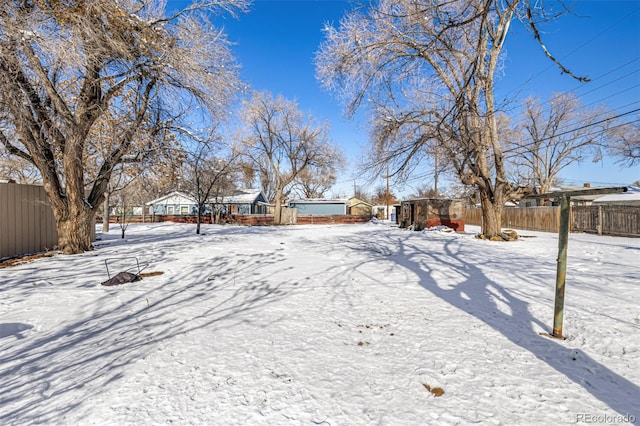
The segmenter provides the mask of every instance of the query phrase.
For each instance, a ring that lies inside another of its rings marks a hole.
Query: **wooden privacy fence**
[[[52,248],[57,244],[58,238],[55,221],[51,207],[43,187],[39,186],[10,183],[0,183],[0,258],[4,258],[33,253],[41,252]]]
[[[573,209],[572,220],[572,231],[577,232],[594,232],[602,235],[635,236],[640,236],[640,206],[597,205],[578,207]]]
[[[571,206],[570,228],[571,232],[579,232],[596,233],[602,235],[610,235],[640,237],[640,206],[598,205],[600,206]],[[548,232],[559,232],[560,207],[530,207],[528,208],[504,208],[502,218],[503,227]],[[467,208],[465,212],[465,223],[475,225],[481,225],[482,217],[480,208]]]
[[[503,228],[513,228],[539,231],[550,232],[558,232],[559,228],[559,223],[560,211],[559,207],[531,207],[529,208],[504,208],[502,215],[502,222]],[[465,223],[473,225],[482,225],[482,212],[480,208],[467,208],[465,212]]]

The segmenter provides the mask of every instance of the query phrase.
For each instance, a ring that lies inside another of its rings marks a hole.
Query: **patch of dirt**
[[[5,268],[11,267],[26,263],[42,258],[47,257],[51,257],[55,255],[55,252],[45,252],[47,253],[42,253],[24,256],[11,258],[0,261],[0,269]]]
[[[143,278],[144,278],[161,275],[165,273],[162,271],[151,271],[153,272],[140,273],[139,276]]]
[[[436,397],[442,396],[445,392],[441,387],[434,387],[432,388],[429,384],[425,383],[422,384],[424,388]]]

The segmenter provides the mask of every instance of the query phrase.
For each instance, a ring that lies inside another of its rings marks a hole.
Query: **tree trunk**
[[[198,206],[197,219],[196,230],[196,234],[200,234],[201,227],[201,223],[202,215],[200,206]]]
[[[278,225],[281,224],[282,218],[282,213],[281,208],[282,210],[282,204],[280,199],[276,197],[275,201],[274,212],[274,224]]]
[[[103,225],[102,232],[104,233],[108,233],[109,231],[109,203],[110,193],[106,191],[105,195],[105,199],[103,205]]]
[[[123,240],[125,237],[125,232],[128,225],[127,223],[126,208],[125,204],[123,203],[122,209],[122,213],[120,216],[121,237]]]
[[[58,237],[58,243],[57,248],[65,254],[78,254],[87,251],[93,250],[91,243],[91,238],[92,234],[91,229],[93,225],[94,212],[88,206],[78,209],[71,209],[76,211],[70,214],[65,214],[65,212],[54,209],[54,215],[56,218]]]
[[[275,201],[274,222],[277,226],[278,225],[282,224],[282,189],[277,189],[276,192],[275,197]]]
[[[504,207],[504,204],[501,196],[496,197],[492,200],[490,196],[486,192],[481,190],[480,193],[480,198],[482,210],[482,221],[481,234],[488,239],[500,235],[502,231],[502,211]]]

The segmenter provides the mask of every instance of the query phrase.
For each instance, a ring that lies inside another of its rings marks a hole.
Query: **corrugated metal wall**
[[[12,257],[18,255],[41,252],[52,248],[57,244],[58,238],[55,221],[51,207],[43,187],[34,185],[26,185],[11,183],[0,183],[0,258]]]

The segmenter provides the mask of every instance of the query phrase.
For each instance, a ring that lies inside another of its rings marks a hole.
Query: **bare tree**
[[[390,165],[398,175],[421,159],[430,144],[439,148],[463,184],[475,186],[479,192],[483,215],[482,233],[488,237],[501,235],[501,214],[506,200],[520,197],[527,191],[508,181],[502,142],[499,138],[494,93],[495,76],[501,65],[501,52],[512,21],[519,16],[532,29],[535,38],[541,40],[537,22],[546,18],[544,10],[530,0],[455,0],[444,2],[421,0],[378,0],[373,6],[356,9],[343,18],[338,29],[327,26],[326,37],[316,58],[318,79],[328,88],[338,93],[347,103],[347,113],[351,115],[361,108],[368,108],[372,116],[374,161],[369,166],[382,170]],[[555,61],[547,49],[540,43],[547,55]],[[564,73],[573,74],[558,63]]]
[[[119,183],[119,188],[115,191],[111,192],[108,197],[115,206],[116,222],[121,230],[121,238],[124,239],[126,231],[130,222],[130,218],[134,214],[135,200],[134,202],[133,192],[128,184],[123,185]],[[107,209],[105,217],[110,213]],[[103,232],[106,232],[104,228],[103,226]],[[132,181],[128,181],[129,185]],[[108,208],[111,206],[104,206]]]
[[[11,179],[18,183],[27,184],[39,184],[42,182],[39,171],[30,163],[23,159],[10,156],[6,151],[2,145],[0,145],[0,178],[5,179]]]
[[[207,207],[212,208],[211,201],[212,197],[218,196],[228,189],[236,171],[236,163],[239,156],[234,152],[229,152],[225,159],[216,153],[221,153],[221,149],[213,140],[198,142],[191,149],[186,149],[186,160],[183,169],[183,180],[186,187],[185,189],[196,201],[196,213],[197,217],[196,234],[200,234],[202,216],[205,212]]]
[[[524,101],[522,118],[517,136],[508,139],[509,147],[505,152],[513,164],[521,171],[527,173],[524,177],[541,193],[546,193],[557,179],[560,172],[569,165],[580,162],[590,155],[593,159],[598,156],[599,148],[609,139],[611,122],[601,120],[607,113],[601,108],[586,108],[581,106],[577,98],[572,93],[554,94],[544,105],[539,99],[529,98]]]
[[[372,198],[373,197],[366,189],[359,185],[355,186],[354,185],[353,197],[354,197],[363,201],[369,202]]]
[[[640,116],[633,121],[622,123],[616,125],[617,134],[607,146],[610,153],[617,159],[618,163],[625,166],[630,167],[640,164]]]
[[[433,187],[427,184],[420,185],[422,186],[417,186],[409,197],[410,198],[439,198],[440,196],[439,192]]]
[[[237,88],[236,68],[224,35],[213,28],[200,11],[238,10],[246,6],[245,0],[198,0],[170,17],[163,10],[164,3],[150,0],[76,0],[64,1],[7,0],[0,3],[0,142],[9,153],[33,164],[40,172],[45,190],[52,204],[59,237],[58,248],[65,253],[77,253],[91,249],[90,228],[94,215],[101,203],[114,168],[128,159],[144,156],[166,140],[168,123],[174,126],[193,117],[197,105],[203,115],[222,114]],[[105,118],[107,112],[121,123],[119,134],[110,143],[107,157],[88,168],[84,165],[95,155],[88,141],[97,134],[95,130]]]
[[[372,204],[389,205],[395,203],[399,199],[391,191],[387,192],[387,187],[384,185],[378,185],[375,189],[370,201]]]
[[[292,192],[303,198],[324,198],[326,194],[336,182],[337,174],[344,166],[345,160],[342,154],[334,147],[326,147],[334,152],[328,152],[324,162],[320,162],[314,167],[305,169],[299,173],[294,182],[292,188]]]
[[[327,139],[327,130],[325,126],[315,124],[312,118],[304,116],[298,109],[296,103],[285,99],[281,96],[274,97],[268,92],[254,93],[251,100],[244,103],[241,119],[244,124],[241,140],[242,144],[241,153],[254,164],[262,183],[263,191],[275,205],[274,220],[276,224],[281,224],[281,207],[287,192],[299,176],[307,169],[323,169],[337,160],[331,156],[336,152]]]

